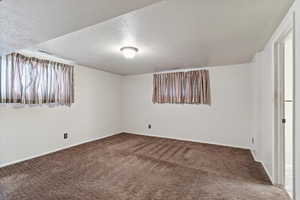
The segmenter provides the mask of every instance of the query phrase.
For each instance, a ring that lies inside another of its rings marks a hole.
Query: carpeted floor
[[[120,134],[108,138],[85,144],[15,165],[0,169],[0,200],[7,200],[288,200],[288,196],[284,191],[271,185],[262,167],[259,163],[254,162],[249,151],[245,150],[198,143],[126,134]]]

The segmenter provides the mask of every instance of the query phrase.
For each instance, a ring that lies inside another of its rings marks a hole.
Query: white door
[[[284,129],[283,128],[284,134],[284,184],[285,188],[292,198],[293,197],[294,183],[294,168],[293,170],[294,162],[294,131],[293,124],[294,118],[293,120],[294,112],[293,114],[294,106],[294,63],[293,52],[294,54],[293,47],[293,32],[291,31],[284,39],[284,97],[284,106],[283,104],[284,112],[284,119],[283,123]]]

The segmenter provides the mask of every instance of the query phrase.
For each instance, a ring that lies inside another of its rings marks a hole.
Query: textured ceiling
[[[36,49],[41,48],[64,58],[73,59],[76,63],[123,75],[145,73],[180,68],[234,64],[249,62],[255,53],[261,50],[291,5],[293,0],[273,0],[228,0],[224,1],[216,0],[165,0],[93,26],[66,35],[39,45]],[[135,59],[130,60],[124,59],[119,50],[123,46],[137,46],[140,51]]]
[[[132,0],[128,1],[120,0],[4,0],[0,2],[0,55],[2,55],[21,48],[25,48],[57,37],[106,20],[126,13],[131,11],[151,4],[160,1],[158,0]]]

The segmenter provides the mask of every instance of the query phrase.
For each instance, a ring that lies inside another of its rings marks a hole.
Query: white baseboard
[[[155,137],[165,138],[169,139],[173,139],[185,141],[196,142],[207,144],[209,144],[221,146],[236,148],[249,150],[251,153],[255,161],[261,163],[268,177],[272,184],[274,184],[273,181],[272,177],[262,161],[257,160],[256,155],[255,155],[250,147],[246,147],[231,145],[216,143],[204,141],[196,140],[187,139],[175,137],[162,136],[150,134],[138,133],[134,133],[130,131],[126,131],[125,133],[133,134],[138,135],[148,136]]]
[[[272,177],[271,177],[269,172],[265,166],[264,163],[258,160],[252,150],[248,147],[244,147],[232,145],[223,144],[210,142],[197,140],[188,139],[175,137],[163,136],[148,134],[134,133],[130,131],[127,131],[123,133],[125,133],[147,136],[163,138],[179,140],[185,141],[196,142],[200,143],[216,145],[221,146],[237,148],[243,149],[250,150],[251,153],[255,161],[261,163],[268,176],[272,183],[273,185],[273,182]],[[76,146],[83,144],[101,139],[115,135],[120,134],[118,133],[114,134],[110,134],[86,140],[85,141],[70,145],[59,148],[43,153],[32,156],[17,160],[6,163],[0,165],[0,168],[15,164],[28,160],[46,155],[53,153],[70,148]]]
[[[265,165],[264,162],[261,161],[257,159],[257,158],[254,152],[251,150],[251,153],[255,161],[259,163],[263,166],[264,170],[266,173],[269,179],[274,186],[274,184],[273,179]]]
[[[129,131],[125,131],[124,133],[139,135],[154,137],[164,138],[168,139],[172,139],[184,141],[194,142],[206,144],[218,145],[219,146],[229,147],[241,149],[249,150],[251,151],[250,147],[239,146],[237,145],[232,145],[217,143],[204,141],[198,140],[189,139],[176,137],[163,136],[159,135],[140,133],[136,133]]]
[[[22,159],[17,160],[6,163],[0,165],[0,169],[1,168],[11,165],[19,163],[25,161],[30,160],[34,158],[36,158],[47,155],[53,153],[70,148],[76,146],[87,143],[101,139],[115,135],[120,134],[118,133],[114,134],[109,134],[102,136],[90,139],[77,143],[70,145],[69,145],[46,152],[32,156],[27,157]]]
[[[258,160],[257,161],[256,155],[253,151],[252,149],[251,152],[252,156],[254,160],[254,161],[262,163]]]
[[[273,179],[268,170],[265,166],[266,165],[262,162],[260,162],[262,165],[269,179],[274,186],[274,182]]]

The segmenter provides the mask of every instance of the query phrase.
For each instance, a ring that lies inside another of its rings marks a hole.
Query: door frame
[[[295,41],[294,24],[294,20],[290,20],[290,21],[285,29],[280,35],[274,45],[274,184],[284,188],[285,184],[285,139],[284,135],[285,127],[284,123],[282,121],[285,115],[284,110],[285,112],[284,96],[285,92],[284,73],[285,58],[284,54],[285,50],[285,40],[287,36],[291,33],[293,33],[293,52],[294,50],[293,65],[294,71],[295,73]],[[295,138],[295,108],[293,105],[293,138]],[[293,164],[293,169],[295,172],[295,153],[294,153]],[[293,192],[295,197],[295,175],[294,178],[294,187]],[[294,80],[294,91],[295,89],[295,74],[293,72]],[[295,150],[295,145],[293,145],[293,153]],[[295,104],[295,102],[292,103]]]

